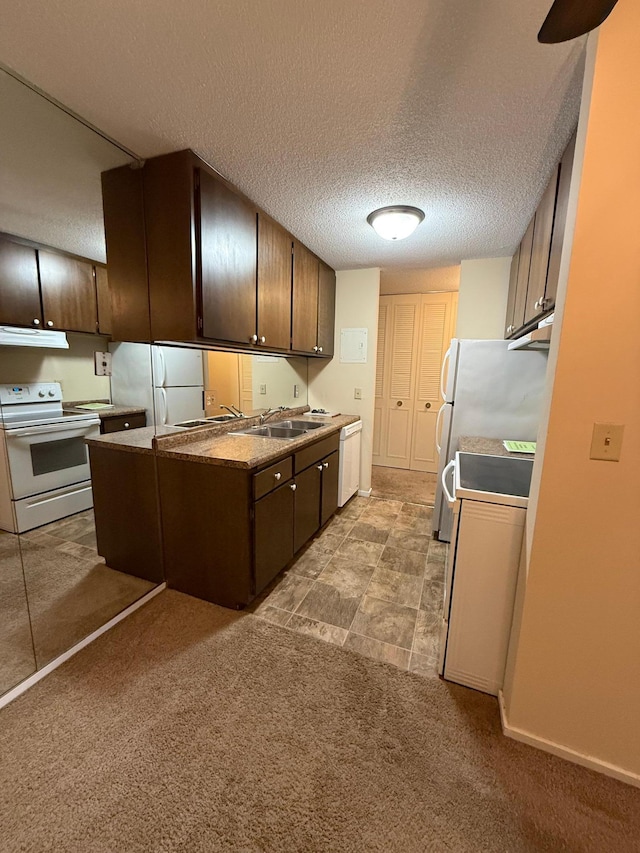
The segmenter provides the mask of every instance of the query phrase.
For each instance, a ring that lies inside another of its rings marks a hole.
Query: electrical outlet
[[[360,388],[355,388],[354,391],[354,399],[359,400],[363,399],[362,398],[362,389]]]
[[[259,389],[259,393],[262,395],[266,395],[267,391],[267,385],[265,384],[260,384]]]
[[[624,430],[624,425],[605,423],[594,423],[592,436],[592,440],[590,454],[590,459],[609,461],[619,461],[620,457]]]
[[[94,352],[95,374],[97,376],[112,376],[111,359],[111,353],[105,352]]]
[[[298,398],[300,394],[299,390],[299,386],[298,384],[294,384],[293,389],[293,394],[294,398]]]
[[[206,393],[206,407],[210,407],[214,405],[216,400],[216,396],[217,392],[213,391],[211,391]]]

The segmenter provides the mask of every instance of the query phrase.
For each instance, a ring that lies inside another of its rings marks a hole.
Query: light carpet
[[[12,851],[189,851],[311,851],[359,852],[478,851],[637,851],[640,834],[639,791],[501,736],[495,699],[475,692],[407,673],[296,633],[172,592],[165,592],[95,642],[0,713],[0,849]]]

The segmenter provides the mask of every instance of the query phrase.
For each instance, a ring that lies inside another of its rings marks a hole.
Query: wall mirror
[[[94,353],[108,349],[109,339],[96,334],[67,334],[68,350],[0,345],[0,389],[26,388],[35,393],[41,383],[60,386],[62,400],[52,399],[48,411],[36,413],[26,397],[21,400],[7,392],[0,401],[2,419],[0,465],[0,693],[5,692],[82,639],[152,588],[156,583],[110,569],[98,554],[88,478],[91,472],[83,464],[84,435],[100,430],[97,416],[62,423],[52,410],[57,402],[67,408],[71,403],[111,399],[110,378],[94,374]],[[133,157],[8,72],[0,68],[0,232],[98,262],[105,262],[100,172],[132,161]],[[15,280],[15,254],[0,251],[0,314],[6,310],[7,296]],[[0,323],[9,323],[10,317],[0,315]],[[21,260],[30,264],[27,253]]]

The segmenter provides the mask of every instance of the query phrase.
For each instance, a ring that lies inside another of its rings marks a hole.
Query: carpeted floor
[[[502,737],[494,699],[435,679],[425,679],[302,635],[172,592],[164,592],[0,713],[0,847],[6,853],[49,850],[70,853],[268,851],[272,853],[344,853],[450,851],[629,853],[637,850],[640,837],[640,791]]]
[[[372,496],[385,499],[400,500],[416,504],[434,505],[437,475],[429,473],[373,465],[372,470]]]

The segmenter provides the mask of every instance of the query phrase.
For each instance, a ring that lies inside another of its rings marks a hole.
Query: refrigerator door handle
[[[440,386],[441,393],[441,397],[445,403],[451,402],[447,400],[445,386],[445,370],[446,370],[451,357],[451,347],[449,347],[444,356],[441,369]]]
[[[158,384],[163,388],[166,384],[166,362],[164,354],[161,348],[159,346],[156,351],[157,352],[160,365],[160,380]],[[166,393],[165,395],[165,403],[166,401]]]
[[[455,498],[449,491],[447,487],[446,478],[448,473],[454,469],[455,465],[455,459],[452,459],[446,466],[443,470],[441,480],[443,488],[444,493],[446,497],[448,505],[451,507],[453,507],[455,503]]]
[[[441,426],[442,416],[444,412],[446,404],[444,402],[438,411],[435,429],[435,441],[438,454],[439,456],[442,449],[440,444],[441,436],[441,431],[440,433]]]
[[[160,389],[162,402],[162,412],[161,421],[162,425],[167,425],[167,419],[168,409],[167,394],[165,388],[161,387]]]

